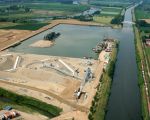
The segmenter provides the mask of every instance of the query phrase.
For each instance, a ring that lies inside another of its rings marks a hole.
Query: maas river
[[[124,24],[123,27],[122,32],[122,36],[120,41],[120,45],[117,59],[115,72],[112,85],[110,98],[109,101],[107,111],[108,109],[105,120],[141,120],[141,110],[140,93],[138,85],[137,71],[136,58],[135,53],[134,34],[132,24]],[[124,21],[127,21],[132,22],[132,14],[131,12],[134,7],[132,7],[127,10],[125,14],[125,18]]]

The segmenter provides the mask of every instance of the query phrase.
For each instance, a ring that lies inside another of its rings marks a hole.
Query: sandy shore
[[[46,40],[40,40],[30,45],[30,47],[41,47],[39,48],[49,47],[53,45],[54,43],[54,42]]]

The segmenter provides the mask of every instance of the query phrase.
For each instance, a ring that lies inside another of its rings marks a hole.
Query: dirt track
[[[18,84],[14,83],[12,83],[5,81],[0,80],[2,81],[0,82],[6,84],[19,87],[24,88],[25,88],[36,91],[43,93],[49,96],[51,96],[59,101],[72,107],[76,109],[77,110],[84,112],[88,112],[88,108],[87,108],[83,106],[78,105],[74,103],[70,102],[55,94],[51,92],[41,89],[34,87],[29,86],[20,84],[16,83]]]
[[[32,32],[31,31],[23,30],[0,30],[0,51],[5,48],[12,44],[17,43],[15,42],[19,42],[20,39],[24,37],[28,34]]]

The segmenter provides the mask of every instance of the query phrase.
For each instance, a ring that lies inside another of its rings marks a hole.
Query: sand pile
[[[49,47],[51,46],[55,43],[52,41],[44,40],[40,40],[30,45],[30,47],[42,47],[40,48]]]

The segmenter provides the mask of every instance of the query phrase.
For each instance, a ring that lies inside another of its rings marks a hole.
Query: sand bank
[[[40,40],[38,41],[37,41],[29,46],[32,47],[39,47],[43,48],[52,46],[54,43],[53,41],[44,40]]]

